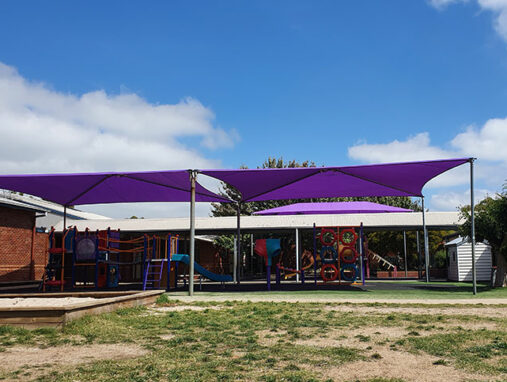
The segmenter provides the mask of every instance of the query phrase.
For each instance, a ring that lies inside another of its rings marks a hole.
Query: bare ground
[[[502,380],[502,376],[497,378],[463,371],[456,368],[451,364],[447,365],[435,365],[434,363],[438,358],[425,354],[414,354],[406,352],[394,351],[384,347],[377,347],[374,351],[380,358],[367,361],[358,361],[340,366],[332,367],[322,371],[324,377],[339,381],[344,380],[360,380],[377,377],[381,376],[385,378],[402,378],[407,381],[420,382],[430,382],[437,381],[458,382],[474,380],[483,381]]]
[[[451,306],[420,307],[404,306],[395,307],[383,306],[363,306],[355,304],[338,304],[324,307],[327,310],[348,313],[348,312],[361,313],[393,313],[422,314],[445,315],[470,315],[483,317],[506,318],[507,316],[507,305],[499,307],[492,307],[486,306],[480,307],[458,306],[459,307]]]
[[[291,341],[295,344],[316,347],[344,347],[356,349],[360,349],[361,354],[370,359],[330,367],[320,370],[322,377],[338,381],[345,381],[363,380],[376,377],[393,378],[402,378],[407,381],[424,382],[443,380],[451,382],[476,380],[482,381],[505,380],[505,376],[487,376],[462,370],[454,366],[451,360],[445,360],[447,364],[434,364],[439,358],[420,352],[416,354],[391,347],[395,341],[410,334],[410,328],[402,326],[385,327],[381,326],[374,326],[370,327],[360,327],[352,330],[345,328],[335,328],[318,333],[310,329],[304,329],[299,332],[299,338],[291,340],[289,334],[285,331],[277,331],[263,330],[257,332],[260,344],[266,346],[275,346],[280,341]],[[470,322],[464,323],[449,320],[438,324],[440,329],[451,330],[458,326],[468,329],[476,329],[485,328],[493,330],[498,328],[496,322]],[[375,307],[375,311],[379,313],[391,312],[390,308]],[[420,331],[417,335],[424,336],[434,334],[435,330]],[[358,312],[350,307],[346,307],[352,311]],[[470,310],[475,311],[475,307]]]
[[[149,352],[137,345],[127,344],[93,344],[95,345],[72,346],[68,345],[52,347],[44,349],[33,347],[15,346],[7,349],[0,354],[0,371],[5,373],[23,369],[30,379],[40,375],[45,374],[56,367],[65,367],[92,362],[100,360],[118,360],[139,357]],[[20,380],[19,376],[15,379]]]
[[[171,299],[189,303],[200,301],[210,302],[211,301],[219,302],[232,301],[268,302],[313,303],[331,303],[344,304],[348,303],[355,304],[377,303],[388,304],[418,304],[439,305],[443,304],[456,305],[507,305],[507,298],[455,299],[408,299],[364,298],[345,298],[337,296],[325,296],[305,295],[299,296],[291,294],[283,295],[284,294],[262,295],[248,295],[239,293],[237,294],[212,295],[200,294],[196,294],[191,297],[186,295],[174,294],[170,295]]]

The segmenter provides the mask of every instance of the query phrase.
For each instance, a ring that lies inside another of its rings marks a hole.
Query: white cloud
[[[458,192],[452,191],[434,194],[431,197],[430,201],[432,210],[441,211],[449,211],[464,205],[470,205],[470,190],[462,192]],[[474,190],[474,200],[476,204],[487,196],[491,196],[495,195],[495,192],[489,190],[483,189]]]
[[[425,132],[410,137],[403,141],[395,140],[389,143],[375,144],[362,143],[348,148],[348,156],[353,159],[368,163],[387,163],[426,160],[457,158],[464,156],[458,152],[448,151],[436,146],[431,145],[429,133]],[[450,170],[444,174],[433,179],[425,186],[429,188],[454,186],[468,183],[468,170],[463,166]]]
[[[507,119],[490,119],[481,128],[469,127],[463,132],[456,135],[449,144],[450,149],[445,149],[431,144],[430,137],[427,132],[417,134],[401,141],[397,140],[386,143],[376,144],[360,143],[348,148],[348,155],[352,159],[368,163],[383,163],[468,157],[478,157],[476,164],[476,179],[483,182],[489,186],[496,187],[504,183],[507,176]],[[429,188],[446,187],[469,184],[469,169],[465,166],[461,166],[445,173],[431,180],[425,187]]]
[[[54,90],[43,84],[30,82],[18,74],[15,68],[0,63],[0,168],[2,173],[37,173],[97,171],[144,170],[220,167],[219,161],[208,158],[181,143],[181,138],[190,137],[200,139],[202,147],[214,149],[233,146],[239,139],[237,131],[228,132],[214,126],[214,113],[195,99],[187,98],[176,104],[151,104],[134,93],[111,95],[101,89],[81,95],[65,94]]]
[[[487,121],[482,128],[477,128],[473,126],[469,126],[465,131],[457,135],[451,142],[452,146],[461,152],[470,155],[476,156],[482,159],[507,162],[507,118],[503,119],[495,118]]]
[[[439,9],[443,9],[448,6],[452,4],[459,3],[464,3],[469,1],[467,0],[429,0],[428,3],[435,8],[441,10]]]
[[[459,154],[454,154],[430,144],[430,138],[429,133],[424,132],[408,138],[404,141],[395,140],[385,144],[369,144],[365,142],[348,148],[348,156],[353,159],[359,160],[372,163],[382,163],[412,161],[434,159],[442,159],[452,157],[459,157]]]
[[[492,12],[494,16],[493,25],[496,32],[507,42],[507,0],[476,0],[477,3],[482,10]],[[468,0],[429,0],[429,4],[438,10],[442,10],[451,4],[468,2]]]

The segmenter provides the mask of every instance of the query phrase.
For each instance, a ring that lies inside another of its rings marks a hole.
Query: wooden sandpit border
[[[166,292],[162,290],[149,290],[151,291],[131,292],[82,292],[56,293],[2,294],[0,298],[47,298],[70,297],[90,297],[97,298],[97,301],[89,301],[80,303],[76,303],[65,306],[45,307],[0,307],[0,325],[7,325],[27,328],[32,329],[43,327],[63,327],[66,323],[84,316],[111,312],[120,308],[124,308],[149,305],[154,303],[159,296]]]

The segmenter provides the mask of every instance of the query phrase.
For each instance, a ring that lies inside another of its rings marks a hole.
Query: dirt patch
[[[175,336],[174,334],[162,334],[164,335],[160,335],[159,338],[163,340],[168,341],[176,337]]]
[[[172,305],[170,306],[152,307],[148,309],[148,314],[162,314],[168,312],[172,312],[183,311],[188,310],[193,311],[216,310],[221,309],[224,307],[217,306],[205,307],[189,305]]]
[[[363,306],[355,304],[340,304],[336,305],[329,305],[325,307],[326,310],[347,313],[378,313],[383,314],[387,313],[410,314],[448,315],[462,316],[466,315],[486,317],[503,318],[507,317],[507,307],[489,307],[485,306],[481,307],[470,307],[466,306],[460,307],[443,307],[439,306],[431,307],[408,307],[370,306]]]
[[[446,299],[442,298],[428,299],[423,298],[419,299],[414,298],[410,299],[384,298],[346,298],[339,296],[324,296],[308,294],[309,295],[278,294],[264,295],[248,294],[239,294],[225,293],[218,295],[210,295],[204,292],[196,293],[193,297],[177,293],[171,294],[171,299],[178,300],[183,302],[210,301],[220,302],[231,301],[272,302],[283,302],[320,303],[355,304],[375,303],[392,304],[425,304],[432,305],[436,304],[463,305],[507,305],[507,299],[503,298],[460,299]]]
[[[274,346],[282,339],[300,345],[318,347],[349,347],[365,349],[371,346],[375,343],[395,340],[407,335],[407,330],[402,327],[366,327],[355,329],[352,331],[345,329],[334,329],[325,331],[320,334],[316,334],[310,330],[302,330],[299,332],[300,338],[292,339],[290,335],[285,331],[281,331],[273,332],[268,330],[264,330],[256,332],[259,338],[258,343],[264,346]]]
[[[381,374],[383,378],[402,378],[407,381],[422,382],[431,382],[441,380],[450,382],[476,380],[483,381],[500,380],[500,377],[496,378],[488,377],[456,369],[451,365],[433,365],[438,358],[423,354],[414,354],[406,352],[394,351],[385,348],[381,349],[373,349],[371,354],[375,354],[376,358],[369,361],[358,361],[341,366],[328,368],[322,371],[325,378],[330,378],[334,380],[360,380],[377,377]]]
[[[125,344],[97,344],[95,345],[71,346],[60,346],[43,349],[35,347],[29,347],[15,346],[7,349],[0,354],[1,361],[0,370],[5,372],[18,370],[23,367],[25,370],[42,366],[49,367],[59,365],[74,365],[102,360],[116,360],[140,357],[149,352],[137,345]]]

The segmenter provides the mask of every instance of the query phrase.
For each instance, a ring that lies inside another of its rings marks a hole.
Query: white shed
[[[446,244],[448,264],[448,279],[452,281],[472,281],[472,261],[471,242],[466,238],[459,237]],[[491,277],[492,261],[492,255],[491,248],[489,245],[482,243],[476,243],[475,248],[476,272],[477,281],[490,281]]]

